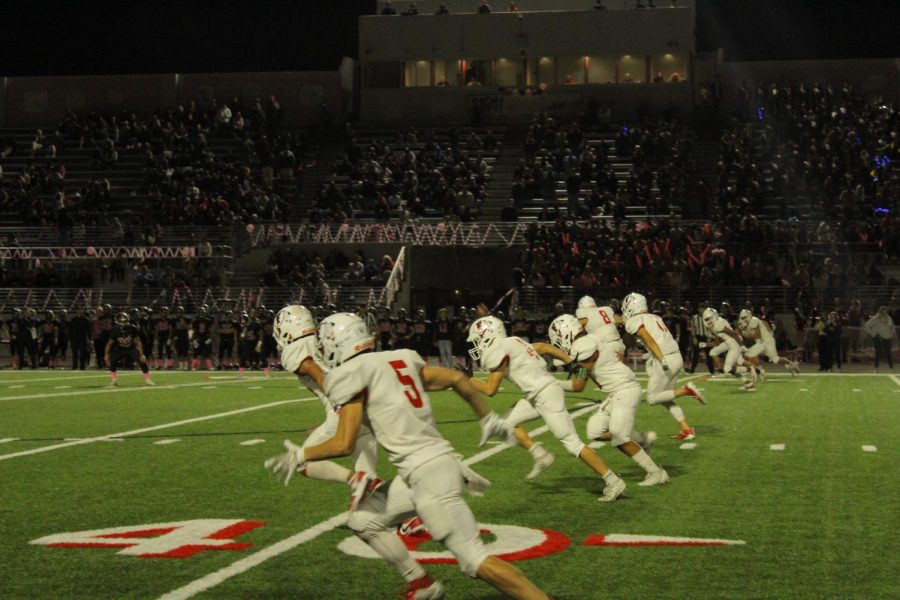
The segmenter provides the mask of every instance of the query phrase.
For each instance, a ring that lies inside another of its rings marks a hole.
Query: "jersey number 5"
[[[422,398],[414,380],[411,376],[401,371],[407,368],[407,364],[402,360],[389,361],[390,366],[394,369],[396,375],[399,382],[406,387],[405,394],[407,398],[414,408],[421,408],[423,404]]]

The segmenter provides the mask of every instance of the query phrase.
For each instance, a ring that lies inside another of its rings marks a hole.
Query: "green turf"
[[[887,376],[850,377],[773,377],[755,392],[738,391],[735,380],[702,382],[710,406],[681,401],[699,436],[696,450],[682,450],[667,437],[676,427],[666,411],[643,404],[636,425],[662,434],[652,455],[673,475],[670,485],[647,489],[636,486],[642,475],[632,462],[608,446],[598,452],[630,483],[624,498],[610,505],[596,502],[602,483],[546,433],[541,438],[558,457],[556,464],[533,483],[524,480],[531,458],[519,449],[509,449],[475,465],[494,485],[485,497],[468,499],[479,521],[561,531],[572,539],[568,550],[516,564],[558,599],[614,598],[895,598],[900,514],[897,508],[900,413],[900,387]],[[0,373],[0,438],[21,438],[0,445],[0,598],[144,598],[160,596],[341,513],[347,504],[345,487],[297,478],[285,489],[263,471],[262,460],[279,452],[283,437],[299,440],[323,418],[318,400],[293,402],[129,436],[120,442],[98,441],[5,460],[1,456],[62,443],[66,439],[116,434],[310,396],[284,374],[269,380],[204,380],[201,374],[166,373],[155,377],[161,387],[143,391],[140,375],[123,375],[121,390],[105,392],[106,377],[45,373]],[[403,589],[402,581],[382,562],[346,556],[335,547],[351,533],[340,527],[269,560],[203,594],[210,598],[392,598]],[[263,521],[267,524],[237,538],[254,546],[244,551],[205,551],[183,560],[119,556],[116,549],[52,548],[27,543],[44,535],[93,529],[211,518]],[[477,453],[478,427],[468,409],[450,394],[432,394],[440,429],[465,456]],[[580,544],[590,535],[613,533],[745,540],[747,545],[724,547],[587,547]],[[465,578],[454,565],[428,565],[429,570],[444,580],[450,598],[488,599],[498,597],[487,585]],[[500,411],[519,398],[509,383],[491,403]],[[266,443],[242,447],[239,442],[258,438]],[[862,452],[863,444],[877,445],[877,453]],[[787,444],[783,452],[769,450],[776,443]],[[163,439],[181,440],[171,445],[153,444]],[[381,474],[390,475],[391,469],[382,459]],[[575,421],[583,435],[586,416]],[[585,398],[569,397],[571,407]]]

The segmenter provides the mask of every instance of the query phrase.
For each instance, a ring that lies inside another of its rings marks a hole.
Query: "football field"
[[[540,421],[528,425],[558,460],[534,481],[524,479],[532,460],[524,450],[495,443],[478,449],[478,422],[466,405],[450,393],[430,394],[439,429],[493,486],[483,497],[467,497],[492,551],[514,561],[538,585],[559,600],[626,598],[896,598],[898,593],[900,510],[900,376],[788,374],[778,371],[753,392],[743,391],[733,379],[699,380],[709,405],[685,397],[679,401],[699,437],[690,445],[668,439],[678,427],[665,410],[643,403],[635,427],[661,434],[652,455],[673,477],[668,485],[648,489],[637,486],[644,472],[609,445],[597,451],[629,484],[624,496],[612,504],[597,503],[603,481],[566,453]],[[268,379],[252,373],[242,381],[227,373],[153,373],[157,387],[144,387],[140,373],[121,373],[119,389],[110,389],[106,372],[0,372],[0,598],[224,598],[395,599],[405,584],[387,565],[370,557],[344,525],[348,498],[347,486],[295,477],[285,488],[263,469],[263,459],[281,452],[285,437],[300,443],[322,419],[322,405],[293,378],[281,372]],[[488,585],[465,577],[437,544],[421,537],[408,539],[431,573],[445,583],[448,598],[485,600],[499,597]],[[567,397],[579,434],[602,394],[593,389]],[[500,413],[522,396],[509,382],[490,403]],[[393,474],[382,453],[379,475]]]

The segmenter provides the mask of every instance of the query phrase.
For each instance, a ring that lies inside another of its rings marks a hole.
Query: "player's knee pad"
[[[520,399],[504,418],[513,428],[523,423],[537,419],[541,417],[540,413],[534,408],[531,403],[524,399]]]

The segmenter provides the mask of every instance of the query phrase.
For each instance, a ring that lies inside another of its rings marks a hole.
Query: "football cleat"
[[[352,512],[356,510],[361,501],[381,483],[381,480],[376,476],[363,471],[357,471],[348,482],[348,486],[350,487],[351,499],[348,511]]]
[[[118,387],[118,380],[112,380],[112,381],[109,387]]]
[[[788,368],[791,374],[795,376],[799,374],[800,372],[799,363],[796,361],[792,361],[794,362],[791,362]]]
[[[703,405],[707,404],[706,403],[705,399],[698,389],[694,386],[692,382],[687,382],[684,387],[687,391],[687,394],[695,398],[699,402]]]
[[[427,528],[418,516],[414,516],[404,520],[398,528],[398,533],[403,536],[422,536],[427,532]]]
[[[637,485],[646,487],[650,486],[663,485],[669,481],[669,477],[667,473],[664,469],[661,468],[652,473],[648,473],[644,480],[638,483]]]
[[[644,452],[648,454],[652,451],[654,445],[658,437],[657,433],[653,431],[648,431],[644,433],[644,441],[640,445]]]
[[[766,377],[766,372],[763,368],[757,367],[756,370],[759,382],[761,383],[765,383]]]
[[[623,494],[626,488],[625,482],[620,478],[616,477],[614,481],[608,483],[604,490],[603,494],[597,500],[601,502],[610,502],[614,501]]]
[[[440,581],[435,581],[426,575],[412,582],[410,582],[404,596],[404,600],[442,600],[445,596],[445,591]]]
[[[547,452],[539,458],[535,459],[534,464],[530,472],[527,474],[526,479],[530,480],[535,478],[551,466],[555,461],[555,457],[551,452]]]
[[[152,381],[148,379],[146,380],[145,381],[145,385],[151,386],[155,386],[156,385],[155,382]]]
[[[670,436],[670,438],[675,440],[682,441],[694,440],[696,436],[693,428],[688,428],[683,430],[678,434]]]
[[[751,379],[747,379],[745,378],[741,380],[742,382],[741,387],[746,390],[750,390],[754,388],[754,381]]]

